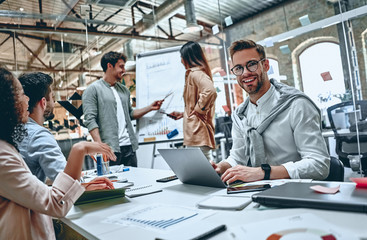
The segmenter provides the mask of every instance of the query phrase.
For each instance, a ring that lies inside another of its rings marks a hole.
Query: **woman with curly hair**
[[[115,156],[107,144],[99,143],[94,143],[82,142],[75,144],[71,150],[67,164],[63,172],[60,172],[56,178],[51,188],[40,181],[32,174],[19,153],[17,149],[17,143],[21,141],[26,133],[23,124],[27,122],[28,116],[28,104],[29,98],[24,94],[23,89],[19,81],[6,69],[0,68],[0,182],[0,239],[55,239],[51,216],[56,218],[64,217],[85,189],[81,186],[79,182],[84,155],[98,153],[106,154],[111,160],[115,160]],[[106,182],[106,184],[111,184],[111,182]]]
[[[209,161],[211,158],[211,149],[215,149],[215,140],[214,136],[215,132],[214,127],[215,101],[217,96],[209,65],[202,49],[197,42],[189,41],[181,47],[180,51],[181,57],[181,61],[186,70],[184,91],[183,98],[184,96],[185,107],[184,112],[171,112],[172,118],[177,120],[183,118],[184,145],[190,148],[200,148]]]

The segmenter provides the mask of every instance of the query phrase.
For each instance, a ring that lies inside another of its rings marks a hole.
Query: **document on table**
[[[313,214],[307,213],[306,214],[302,214],[279,218],[274,218],[274,219],[246,224],[236,227],[231,230],[231,236],[235,239],[306,239],[314,239],[347,240],[356,240],[360,239],[348,230],[343,229],[338,226],[334,225]]]
[[[117,214],[109,217],[102,222],[117,224],[126,226],[127,225],[139,226],[140,227],[162,233],[175,229],[180,228],[184,224],[196,222],[213,214],[213,211],[202,211],[197,209],[193,209],[179,206],[168,205],[154,204],[136,207],[126,212]]]

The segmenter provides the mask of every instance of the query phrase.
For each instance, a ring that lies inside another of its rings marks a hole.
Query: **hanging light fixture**
[[[203,26],[197,24],[197,20],[196,20],[194,4],[193,0],[186,0],[185,3],[184,8],[185,6],[186,20],[186,26],[183,30],[183,33],[192,33],[197,32],[203,30]]]

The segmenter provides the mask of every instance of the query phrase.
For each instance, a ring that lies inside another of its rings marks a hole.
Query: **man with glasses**
[[[222,180],[229,183],[239,180],[246,182],[273,179],[297,178],[322,180],[328,176],[330,161],[326,145],[321,133],[320,112],[316,105],[303,93],[291,87],[268,78],[267,72],[270,67],[263,47],[250,40],[241,40],[233,43],[230,48],[230,52],[234,67],[230,70],[237,76],[237,83],[248,93],[248,97],[232,114],[233,124],[232,133],[233,145],[228,158],[217,164],[211,162],[216,171],[222,175]]]

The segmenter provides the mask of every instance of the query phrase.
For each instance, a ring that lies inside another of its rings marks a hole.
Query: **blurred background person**
[[[207,158],[209,160],[211,160],[211,149],[215,149],[215,140],[214,136],[215,132],[214,124],[215,102],[217,96],[212,77],[211,71],[206,58],[202,49],[198,43],[190,41],[183,45],[180,51],[181,57],[181,61],[186,70],[184,92],[183,96],[185,104],[184,112],[171,112],[172,118],[177,120],[183,118],[184,145],[190,148],[193,147],[199,147]]]

